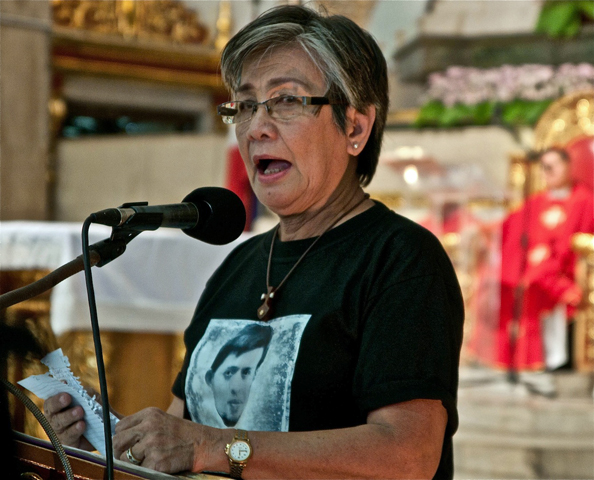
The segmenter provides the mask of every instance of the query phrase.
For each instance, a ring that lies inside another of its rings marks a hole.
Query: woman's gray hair
[[[332,102],[343,103],[332,106],[334,119],[338,127],[344,132],[346,128],[346,109],[349,104],[362,113],[372,104],[376,109],[376,117],[368,142],[358,157],[357,173],[362,186],[369,185],[377,166],[389,103],[386,61],[379,47],[371,35],[344,16],[319,14],[309,8],[298,6],[281,6],[269,10],[240,30],[228,43],[222,53],[221,68],[224,83],[232,93],[240,86],[242,70],[245,62],[275,49],[297,45],[307,53],[325,77],[327,95]]]

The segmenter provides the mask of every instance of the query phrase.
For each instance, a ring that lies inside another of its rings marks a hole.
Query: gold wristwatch
[[[243,430],[236,430],[235,435],[231,443],[226,445],[225,452],[229,460],[231,476],[236,479],[241,479],[241,477],[243,470],[247,464],[247,460],[252,456],[252,448],[248,436],[247,431]]]

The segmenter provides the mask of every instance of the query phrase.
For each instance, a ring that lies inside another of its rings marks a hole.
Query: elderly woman
[[[457,426],[456,396],[463,316],[460,290],[450,262],[436,238],[421,227],[371,200],[361,188],[370,182],[377,165],[388,105],[386,60],[370,35],[342,16],[322,16],[304,7],[287,6],[270,10],[245,27],[228,43],[221,57],[222,75],[234,99],[217,107],[224,122],[235,125],[238,142],[252,186],[259,200],[279,216],[280,224],[270,232],[253,237],[235,249],[210,279],[185,335],[186,359],[173,388],[175,397],[167,413],[151,408],[125,418],[115,427],[114,448],[116,457],[165,472],[193,471],[230,472],[233,478],[449,478],[453,476],[452,436]],[[46,403],[46,410],[65,441],[78,446],[84,441],[81,411],[69,409],[67,395],[62,406],[57,396]],[[249,325],[268,326],[247,331]]]

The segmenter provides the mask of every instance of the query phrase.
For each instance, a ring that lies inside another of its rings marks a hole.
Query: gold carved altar
[[[584,293],[583,305],[575,316],[576,327],[575,362],[577,371],[594,371],[594,235],[584,233],[573,236],[573,247],[580,257],[576,270],[576,279],[578,284],[582,286]]]

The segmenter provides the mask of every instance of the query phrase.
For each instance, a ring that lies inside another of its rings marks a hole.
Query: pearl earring
[[[358,143],[354,143],[353,146],[355,149],[358,149],[359,144]]]

